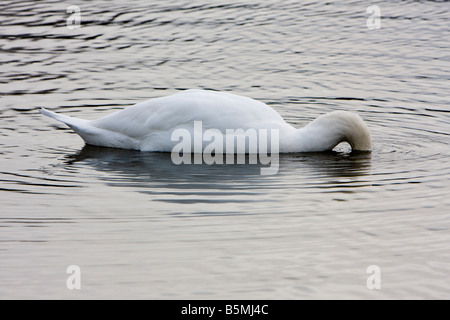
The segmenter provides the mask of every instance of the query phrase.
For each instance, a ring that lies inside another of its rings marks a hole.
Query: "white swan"
[[[159,152],[171,152],[177,143],[170,138],[174,130],[182,128],[194,133],[194,121],[202,121],[203,129],[216,129],[225,134],[227,129],[279,129],[279,153],[304,152],[317,152],[331,150],[339,143],[345,141],[349,143],[354,151],[371,151],[372,147],[370,133],[368,127],[358,115],[347,111],[335,111],[321,116],[302,128],[297,129],[288,124],[277,112],[267,105],[253,99],[232,94],[212,91],[191,89],[170,96],[153,99],[139,103],[96,120],[90,121],[71,117],[55,113],[42,108],[39,112],[66,124],[71,128],[88,144],[98,146]]]

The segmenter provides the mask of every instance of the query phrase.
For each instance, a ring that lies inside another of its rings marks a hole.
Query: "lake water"
[[[380,20],[367,11],[368,1],[203,1],[77,1],[81,14],[80,28],[68,29],[67,20],[76,22],[76,17],[66,12],[69,3],[54,1],[0,1],[0,299],[323,299],[450,299],[450,108],[449,104],[450,56],[450,1],[376,1],[381,12]],[[372,154],[350,154],[348,145],[341,144],[331,153],[281,155],[277,175],[262,176],[257,165],[174,165],[169,155],[89,147],[65,126],[39,114],[38,106],[84,119],[95,119],[149,98],[169,95],[190,88],[212,89],[248,96],[269,104],[293,125],[299,128],[323,113],[339,109],[358,112],[372,131],[374,148]],[[66,282],[71,275],[65,271],[72,265],[79,266],[81,289],[69,290]],[[380,289],[369,290],[367,281],[382,284]],[[377,266],[380,273],[366,272],[369,266]],[[377,20],[381,28],[372,28]]]

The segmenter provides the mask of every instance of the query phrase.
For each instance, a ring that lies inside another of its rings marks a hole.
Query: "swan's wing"
[[[137,104],[94,121],[88,121],[54,113],[43,109],[42,113],[65,123],[83,138],[86,143],[101,146],[135,149],[150,151],[171,151],[174,143],[171,139],[173,131],[180,128],[186,129],[194,136],[194,121],[201,121],[201,130],[217,129],[226,135],[228,129],[270,129],[274,128],[281,129],[292,129],[275,110],[263,103],[249,98],[226,93],[201,90],[189,90],[170,96],[154,99]]]
[[[264,122],[277,122],[284,123],[282,117],[274,110],[265,104],[250,98],[239,96],[233,94],[202,90],[187,90],[170,96],[154,99],[137,104],[102,118],[91,122],[92,126],[122,133],[134,138],[143,137],[151,133],[172,131],[181,127],[193,126],[194,121],[202,121],[204,128],[213,128],[221,130],[242,128],[259,127],[264,126]]]

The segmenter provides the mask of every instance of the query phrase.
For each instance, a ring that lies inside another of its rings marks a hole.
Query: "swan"
[[[368,128],[359,115],[346,111],[334,111],[320,116],[302,128],[297,129],[290,125],[273,109],[265,103],[250,98],[229,93],[208,90],[190,89],[175,94],[138,103],[93,121],[76,118],[56,113],[43,108],[39,109],[42,114],[62,122],[72,128],[88,145],[157,152],[171,152],[176,144],[172,137],[172,133],[177,129],[184,129],[194,134],[194,122],[201,121],[202,129],[213,129],[226,135],[229,129],[278,130],[279,145],[277,147],[280,153],[307,152],[318,152],[332,150],[335,146],[344,141],[349,143],[353,151],[372,151],[371,135]]]

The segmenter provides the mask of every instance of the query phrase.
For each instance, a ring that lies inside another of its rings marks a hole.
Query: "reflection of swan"
[[[149,100],[119,111],[94,121],[88,121],[54,113],[44,109],[40,109],[43,114],[65,123],[83,138],[87,144],[145,151],[158,151],[169,152],[173,150],[175,143],[172,139],[172,133],[177,129],[182,129],[194,136],[196,135],[194,121],[202,121],[202,128],[218,130],[225,137],[228,130],[247,129],[263,130],[278,130],[279,142],[278,150],[282,153],[326,151],[332,149],[343,140],[351,144],[352,150],[371,151],[371,139],[369,130],[363,121],[358,115],[344,111],[335,111],[319,117],[303,128],[297,129],[286,123],[278,113],[266,104],[252,99],[227,93],[201,90],[188,90],[170,96]]]
[[[335,181],[341,178],[354,178],[370,174],[371,164],[371,154],[363,152],[342,153],[332,152],[302,154],[298,153],[282,154],[279,158],[280,171],[277,176],[260,176],[260,168],[264,166],[259,163],[250,165],[248,160],[243,164],[233,164],[211,165],[204,164],[190,165],[177,165],[173,163],[170,153],[143,153],[138,151],[98,147],[86,145],[77,153],[66,157],[65,163],[69,165],[81,164],[91,166],[96,170],[111,173],[111,181],[121,181],[136,182],[151,181],[161,183],[167,183],[172,188],[176,187],[177,183],[183,183],[183,188],[192,187],[201,187],[205,184],[219,184],[224,188],[230,188],[229,182],[246,181],[254,187],[261,185],[271,184],[273,178],[277,184],[280,176],[293,177],[298,175],[310,180],[317,180],[334,178],[330,181]]]
[[[261,164],[249,164],[247,160],[242,164],[207,164],[177,165],[173,163],[170,153],[142,152],[131,150],[98,147],[86,145],[76,154],[66,156],[65,163],[68,169],[85,172],[95,171],[92,176],[95,182],[102,181],[106,186],[118,187],[124,190],[146,195],[149,200],[170,205],[168,213],[176,215],[197,214],[241,214],[250,210],[246,205],[251,204],[250,212],[254,214],[272,207],[276,208],[273,201],[292,201],[297,204],[311,205],[310,200],[297,202],[291,199],[309,199],[314,196],[320,202],[322,192],[350,193],[361,187],[370,186],[371,153],[363,152],[341,153],[332,151],[328,152],[302,154],[298,153],[280,154],[279,161],[279,171],[277,175],[260,175]],[[192,205],[178,210],[171,206],[172,204]],[[90,177],[89,173],[83,176]]]

